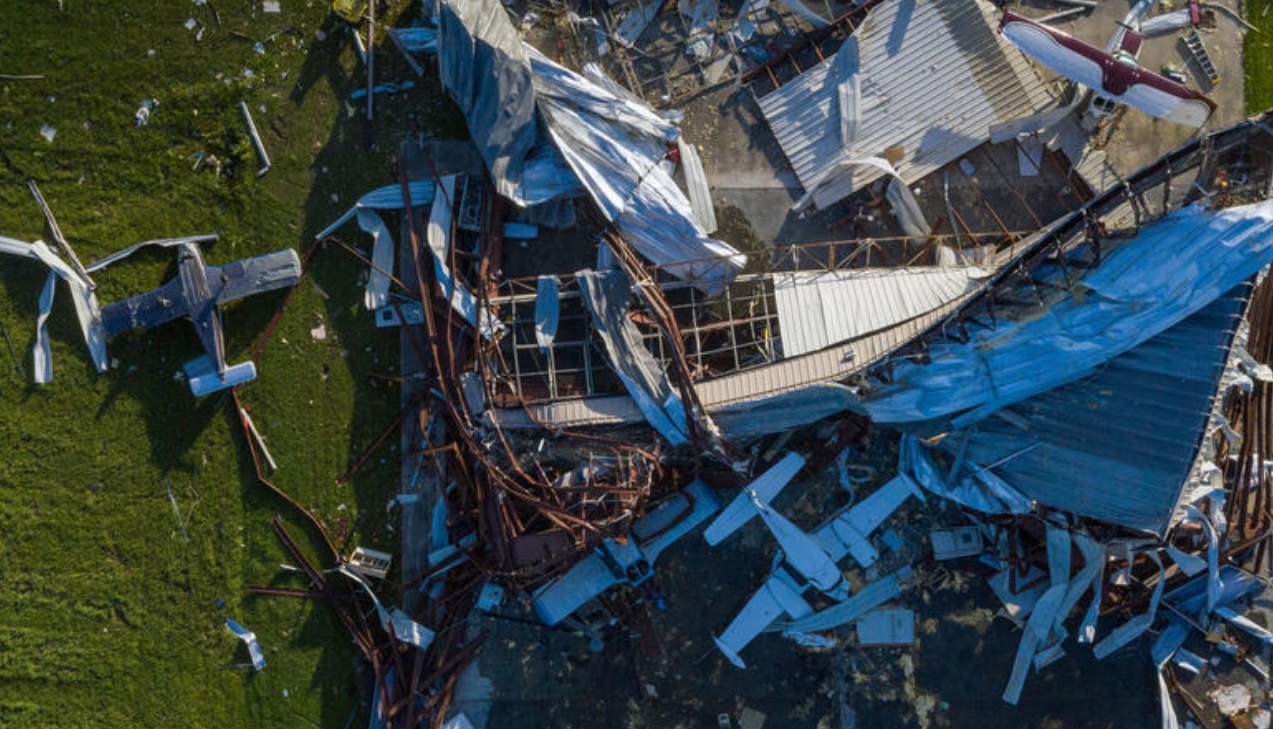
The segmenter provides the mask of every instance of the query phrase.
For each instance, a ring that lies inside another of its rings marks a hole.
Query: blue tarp
[[[1048,302],[998,308],[998,325],[992,329],[970,329],[968,342],[942,339],[931,343],[926,364],[908,360],[896,363],[891,382],[872,386],[861,393],[862,408],[879,423],[906,423],[951,418],[957,428],[975,423],[1001,408],[1092,374],[1096,368],[1186,319],[1273,261],[1273,200],[1214,212],[1195,205],[1173,212],[1127,241],[1106,241],[1106,253],[1099,266],[1087,271],[1071,290],[1059,289]],[[1035,277],[1060,282],[1062,271],[1055,266],[1037,269]]]

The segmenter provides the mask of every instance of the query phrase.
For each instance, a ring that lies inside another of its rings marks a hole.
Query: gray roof
[[[832,205],[880,176],[879,170],[859,166],[839,173],[833,169],[845,160],[881,154],[888,146],[903,145],[906,153],[896,169],[908,185],[989,140],[989,126],[1034,113],[1051,102],[1050,94],[1026,58],[995,33],[995,9],[981,0],[888,0],[872,10],[846,47],[855,47],[860,57],[856,65],[860,91],[856,112],[856,134],[850,146],[842,145],[837,58],[832,56],[763,98],[759,105],[805,191],[830,172],[813,197],[818,209]]]

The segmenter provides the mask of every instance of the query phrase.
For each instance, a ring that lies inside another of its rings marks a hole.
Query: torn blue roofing
[[[1106,242],[1106,252],[1099,264],[1089,270],[1061,271],[1056,264],[1043,264],[1033,272],[1035,280],[1050,280],[1058,286],[1041,299],[997,307],[995,324],[986,328],[971,328],[966,340],[938,339],[931,343],[924,358],[896,362],[890,381],[874,384],[862,392],[862,406],[876,422],[898,424],[950,418],[956,428],[973,424],[1004,407],[1087,376],[1109,361],[1188,318],[1273,261],[1273,200],[1215,211],[1195,205],[1172,212],[1127,240]],[[1066,287],[1061,279],[1067,275],[1078,279]]]
[[[1204,436],[1235,333],[1249,299],[1251,284],[1242,283],[1188,318],[1137,347],[1109,361],[1094,374],[1005,408],[1006,417],[990,417],[943,440],[941,447],[953,455],[962,451],[962,461],[970,469],[987,468],[1026,496],[1046,506],[1138,530],[1160,534],[1167,530]]]

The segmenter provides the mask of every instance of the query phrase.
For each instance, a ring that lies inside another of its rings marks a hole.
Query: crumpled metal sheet
[[[688,441],[683,403],[662,367],[646,347],[641,333],[627,315],[632,294],[630,278],[621,268],[604,273],[588,270],[577,271],[575,276],[592,321],[605,346],[610,364],[649,423],[674,447]]]
[[[718,293],[746,265],[746,257],[728,244],[709,237],[699,223],[689,200],[660,163],[679,136],[676,126],[644,105],[606,89],[583,76],[559,66],[528,46],[540,108],[555,144],[603,214],[617,227],[620,235],[635,251],[675,276],[690,281],[707,293]]]
[[[34,359],[35,379],[36,383],[47,383],[52,377],[50,344],[48,339],[46,322],[53,303],[52,279],[61,278],[68,286],[85,341],[96,369],[103,373],[108,367],[105,345],[106,338],[97,298],[87,282],[68,264],[59,257],[40,240],[30,244],[10,238],[0,237],[0,252],[37,260],[45,264],[52,272],[43,290],[40,299]]]
[[[1108,248],[1101,265],[1087,272],[1076,284],[1076,294],[1068,294],[1042,312],[1008,318],[1001,310],[998,328],[974,332],[966,343],[944,340],[931,343],[928,363],[897,362],[892,384],[879,385],[861,395],[865,411],[878,423],[903,423],[955,416],[956,427],[969,425],[1008,405],[1090,375],[1096,367],[1154,337],[1198,311],[1273,261],[1273,200],[1214,212],[1195,205],[1176,211],[1141,229],[1139,236]]]

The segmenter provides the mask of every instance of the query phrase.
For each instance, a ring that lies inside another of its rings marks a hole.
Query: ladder
[[[1220,77],[1200,37],[1196,28],[1192,28],[1189,33],[1184,39],[1193,59],[1214,88],[1220,81]]]

